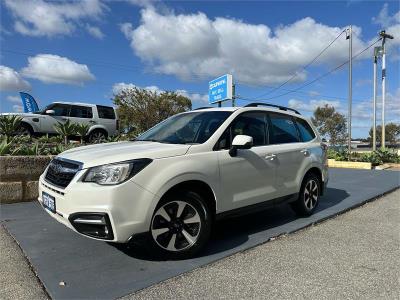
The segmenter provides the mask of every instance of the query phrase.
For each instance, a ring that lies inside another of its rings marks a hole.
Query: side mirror
[[[48,115],[54,115],[55,113],[55,111],[53,110],[47,110],[44,112]]]
[[[237,155],[237,150],[240,149],[250,149],[253,145],[253,139],[251,136],[243,135],[238,135],[233,139],[231,149],[229,150],[229,154],[234,157],[235,156]]]

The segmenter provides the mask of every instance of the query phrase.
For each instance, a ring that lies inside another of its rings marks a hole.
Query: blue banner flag
[[[39,108],[34,98],[29,94],[24,92],[20,92],[20,94],[24,109],[24,112],[28,112],[30,113],[34,112],[39,111]]]

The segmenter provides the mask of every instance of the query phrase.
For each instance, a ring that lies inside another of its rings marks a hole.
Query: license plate
[[[42,192],[42,202],[44,207],[50,211],[54,213],[56,212],[56,208],[55,197],[54,197],[50,195],[45,192]]]

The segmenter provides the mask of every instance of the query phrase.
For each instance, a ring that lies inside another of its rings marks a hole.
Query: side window
[[[71,107],[70,117],[85,118],[92,118],[93,116],[92,109],[91,107],[81,106],[80,106],[75,105]]]
[[[108,119],[115,119],[115,113],[113,108],[112,107],[97,105],[98,114],[99,118]]]
[[[253,137],[253,145],[256,146],[267,145],[266,120],[266,114],[262,112],[248,112],[240,115],[234,120],[231,127],[232,139],[237,135],[247,135]]]
[[[299,130],[302,141],[305,142],[309,141],[315,138],[315,134],[314,132],[308,123],[308,122],[302,119],[296,118],[296,122]]]
[[[270,129],[270,144],[275,144],[292,143],[299,142],[299,139],[297,129],[291,116],[286,115],[277,113],[270,113],[270,120],[271,124]]]
[[[54,110],[54,116],[69,116],[70,105],[59,104],[55,104],[52,108],[51,106],[51,110]]]

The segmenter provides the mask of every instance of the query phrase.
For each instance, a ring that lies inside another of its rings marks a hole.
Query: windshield
[[[141,135],[135,141],[152,141],[164,143],[183,144],[201,144],[208,140],[211,136],[219,127],[231,114],[231,112],[225,111],[211,111],[207,112],[193,112],[176,115],[158,124]]]

